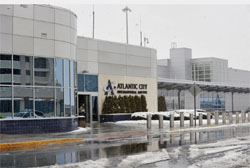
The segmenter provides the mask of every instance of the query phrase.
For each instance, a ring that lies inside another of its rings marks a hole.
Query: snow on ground
[[[246,137],[243,137],[225,140],[216,142],[216,143],[205,144],[191,145],[189,148],[189,155],[190,160],[192,160],[193,164],[188,167],[193,168],[201,168],[199,167],[205,168],[209,168],[213,167],[220,168],[243,167],[250,167],[250,136]]]
[[[170,117],[170,114],[173,114],[175,118],[176,117],[179,117],[181,112],[185,113],[184,114],[184,117],[190,117],[190,114],[194,114],[194,109],[181,109],[179,110],[168,111],[160,112],[136,112],[131,115],[131,117],[138,117],[146,119],[147,117],[147,115],[151,114],[152,116],[155,115],[162,115],[166,117]],[[204,111],[206,110],[198,109],[196,111],[196,115],[202,114],[206,116],[208,114]]]
[[[123,159],[121,163],[116,167],[120,168],[137,167],[139,167],[138,166],[150,163],[159,162],[159,161],[168,160],[169,158],[169,156],[166,150],[167,149],[162,149],[162,150],[154,152],[148,152],[140,154],[128,156],[127,158]]]
[[[86,128],[80,127],[78,127],[78,129],[68,132],[70,133],[79,134],[80,133],[84,133],[89,131],[92,129],[89,127],[84,127]]]

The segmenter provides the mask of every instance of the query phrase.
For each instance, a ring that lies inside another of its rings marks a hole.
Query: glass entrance
[[[87,95],[78,95],[79,107],[78,106],[79,110],[79,115],[81,116],[85,116],[86,121],[87,123],[91,123],[93,121],[98,121],[98,98],[97,96]]]

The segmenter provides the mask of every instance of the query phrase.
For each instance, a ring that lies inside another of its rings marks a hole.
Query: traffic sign
[[[189,91],[193,96],[197,96],[201,91],[201,89],[198,85],[194,84],[190,87]]]

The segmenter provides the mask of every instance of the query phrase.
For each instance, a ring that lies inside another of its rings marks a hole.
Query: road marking
[[[5,143],[0,144],[0,152],[13,151],[22,150],[33,149],[46,148],[46,145],[53,144],[65,143],[74,142],[79,142],[83,140],[80,138],[64,138],[62,139],[52,139],[48,140],[32,141],[21,142]]]

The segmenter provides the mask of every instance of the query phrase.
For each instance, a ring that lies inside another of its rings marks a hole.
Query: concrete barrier
[[[194,126],[194,123],[193,114],[190,114],[190,127]]]
[[[233,124],[233,119],[232,112],[229,112],[229,124]]]
[[[203,114],[199,114],[199,126],[202,126],[203,124]]]
[[[151,113],[150,115],[149,113],[147,116],[147,129],[151,129],[152,125],[151,121],[152,117]]]
[[[246,113],[245,112],[241,112],[242,123],[245,123],[246,117]]]
[[[211,113],[209,111],[207,114],[207,125],[211,125]]]
[[[226,125],[226,117],[225,112],[222,112],[222,117],[223,125]]]
[[[163,129],[163,115],[159,115],[159,128],[162,129]]]
[[[180,127],[183,128],[184,126],[184,113],[182,111],[180,114]]]
[[[239,112],[236,112],[236,123],[239,123]]]
[[[250,122],[250,112],[248,112],[248,122]]]
[[[172,114],[170,114],[170,128],[174,128],[174,115]]]
[[[219,123],[219,113],[217,112],[215,112],[215,124],[218,125]]]

